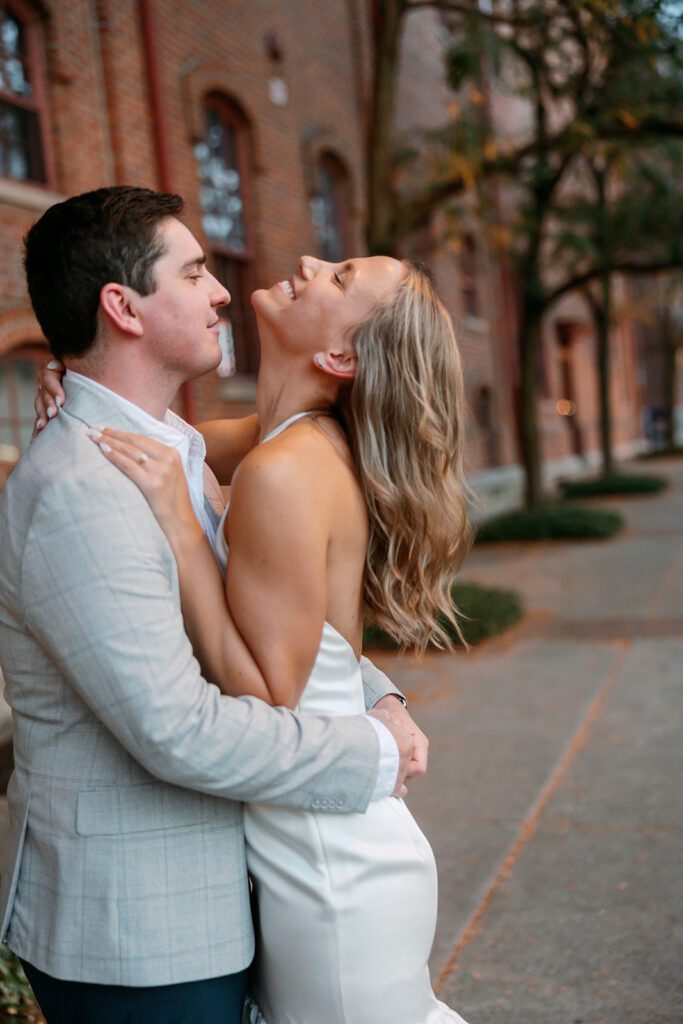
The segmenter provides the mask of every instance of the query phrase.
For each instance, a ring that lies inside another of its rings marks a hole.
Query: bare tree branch
[[[569,279],[546,295],[548,307],[556,302],[564,295],[574,290],[582,289],[591,282],[608,274],[621,273],[631,275],[646,276],[665,272],[670,270],[679,269],[683,266],[683,253],[673,255],[667,259],[650,263],[644,263],[637,261],[618,261],[610,265],[596,266],[585,272]]]

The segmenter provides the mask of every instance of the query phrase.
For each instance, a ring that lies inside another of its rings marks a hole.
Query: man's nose
[[[213,282],[210,297],[212,307],[222,307],[230,304],[231,300],[230,292],[215,278],[211,274]]]

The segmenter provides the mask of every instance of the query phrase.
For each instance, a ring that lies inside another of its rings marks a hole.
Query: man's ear
[[[112,324],[122,332],[137,337],[141,337],[144,329],[139,314],[136,301],[137,294],[133,289],[115,282],[110,282],[103,286],[100,293],[100,306],[104,314]]]
[[[357,357],[354,351],[350,349],[343,352],[336,350],[316,353],[313,358],[314,365],[319,369],[327,374],[340,380],[349,381],[355,379],[357,367]]]

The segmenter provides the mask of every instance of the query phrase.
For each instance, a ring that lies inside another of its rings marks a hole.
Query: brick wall
[[[292,270],[299,255],[315,248],[310,209],[312,159],[322,146],[334,150],[349,170],[351,189],[350,232],[354,254],[363,253],[365,105],[370,85],[370,21],[368,0],[347,0],[322,4],[317,0],[269,0],[268,5],[242,0],[45,0],[44,32],[47,57],[50,124],[55,153],[57,193],[0,179],[0,242],[4,268],[0,280],[0,354],[40,336],[25,293],[20,253],[21,238],[38,213],[57,198],[115,182],[170,188],[187,198],[186,222],[202,241],[198,172],[193,147],[202,133],[201,100],[208,91],[221,91],[237,104],[248,122],[251,138],[249,188],[255,286],[267,285]],[[443,226],[436,222],[429,247],[445,299],[454,316],[464,359],[470,414],[468,444],[473,468],[517,460],[513,411],[514,361],[514,311],[502,268],[481,232],[476,238],[480,309],[476,317],[465,315],[457,254],[444,240]],[[423,11],[409,18],[402,56],[402,78],[397,103],[397,124],[404,131],[440,123],[451,97],[443,82],[442,37],[438,16]],[[575,317],[581,327],[572,353],[580,389],[580,417],[587,445],[593,446],[597,435],[592,339],[582,308],[555,314]],[[566,426],[554,410],[560,391],[553,321],[545,335],[550,392],[541,405],[546,455],[559,458],[570,450]],[[623,323],[616,351],[631,377],[616,389],[618,439],[630,439],[639,433],[632,347],[628,323]],[[229,386],[212,373],[192,386],[195,419],[247,412],[249,398],[229,399]],[[158,80],[158,108],[155,113],[141,10],[149,11]],[[288,103],[278,107],[269,96],[269,81],[275,76],[286,82]],[[280,52],[277,59],[266,50],[266,34],[275,34]]]

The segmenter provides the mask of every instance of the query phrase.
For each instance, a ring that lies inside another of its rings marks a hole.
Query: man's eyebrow
[[[183,264],[181,268],[181,272],[191,269],[195,267],[205,265],[207,261],[207,257],[205,253],[190,260]]]

